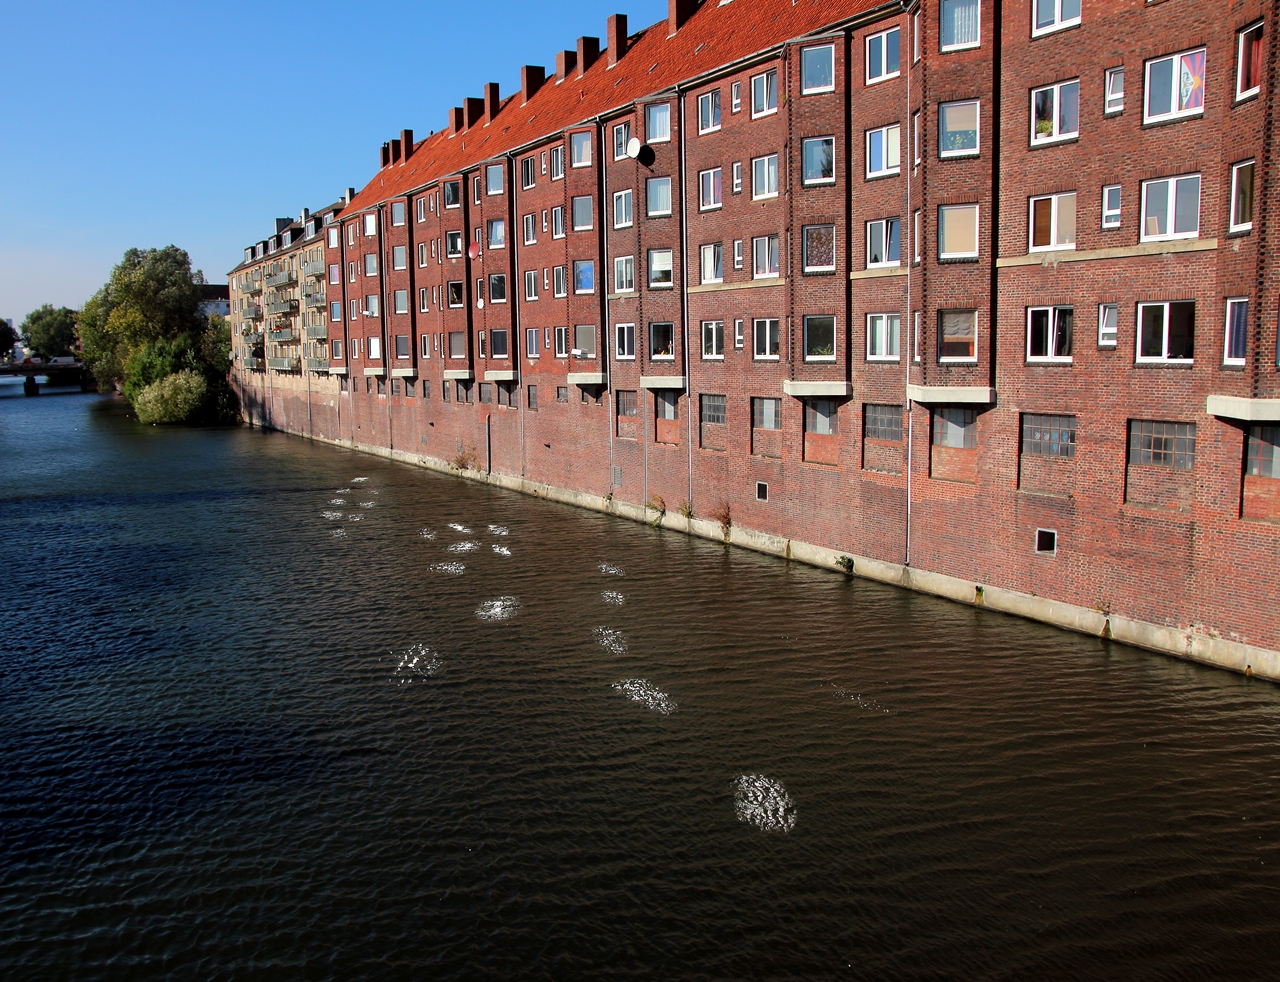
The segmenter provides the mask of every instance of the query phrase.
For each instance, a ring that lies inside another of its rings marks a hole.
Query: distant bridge
[[[24,394],[30,396],[39,395],[39,387],[35,376],[45,376],[47,380],[45,384],[53,386],[66,386],[79,385],[82,391],[89,391],[94,388],[94,378],[81,361],[69,363],[45,364],[19,363],[0,364],[0,378],[9,377],[24,377]]]

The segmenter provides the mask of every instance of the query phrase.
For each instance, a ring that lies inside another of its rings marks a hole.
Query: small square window
[[[836,357],[836,317],[828,315],[808,315],[803,318],[804,336],[804,357],[806,362],[834,362]]]
[[[940,363],[957,362],[976,362],[977,314],[975,310],[945,310],[939,312],[939,337],[938,358]]]
[[[901,232],[899,219],[893,218],[867,222],[867,268],[896,267],[900,264],[901,252],[900,246]]]
[[[821,137],[802,140],[802,183],[807,186],[835,183],[834,137]]]
[[[1105,77],[1105,95],[1104,114],[1112,114],[1124,110],[1125,98],[1124,87],[1125,73],[1124,66],[1106,70]]]
[[[939,158],[971,156],[979,154],[979,103],[976,99],[959,102],[945,103],[939,106]],[[916,160],[919,161],[920,153],[917,145]]]
[[[979,256],[979,205],[960,205],[940,206],[938,210],[939,259],[970,258]]]
[[[830,272],[836,270],[834,226],[829,225],[805,226],[803,232],[803,268],[806,273],[817,272]],[[736,240],[735,245],[735,268],[741,268],[741,240]]]
[[[1037,529],[1035,536],[1035,552],[1039,555],[1047,555],[1052,556],[1056,555],[1057,547],[1057,533],[1055,530]]]

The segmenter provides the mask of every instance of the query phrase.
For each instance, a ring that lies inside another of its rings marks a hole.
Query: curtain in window
[[[941,14],[942,45],[947,47],[965,44],[975,44],[979,42],[979,0],[943,0]]]

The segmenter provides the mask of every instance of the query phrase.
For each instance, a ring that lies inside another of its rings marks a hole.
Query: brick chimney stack
[[[403,129],[400,138],[401,146],[401,164],[407,162],[413,152],[414,145],[413,132],[411,129]]]
[[[463,126],[463,109],[460,107],[453,107],[449,110],[448,119],[448,130],[451,137],[460,132]]]
[[[401,163],[401,140],[398,138],[393,138],[390,142],[390,163]]]
[[[576,55],[577,63],[577,75],[580,79],[599,57],[600,46],[598,37],[585,37],[578,38]]]
[[[526,65],[521,68],[521,80],[522,104],[527,103],[545,82],[545,70],[543,66],[536,66]]]
[[[669,0],[669,37],[675,35],[683,24],[687,22],[697,9],[699,0]]]
[[[557,83],[563,81],[574,68],[577,56],[576,51],[562,51],[557,55],[556,70],[556,77]]]
[[[628,20],[626,14],[615,14],[608,17],[606,37],[608,60],[609,67],[616,65],[626,53],[628,33],[627,28]]]
[[[464,125],[466,129],[469,129],[482,118],[484,111],[485,103],[482,98],[468,97],[464,99]]]
[[[389,143],[384,142],[381,147],[380,156],[380,169],[384,169],[389,165],[391,149]]]
[[[484,94],[483,98],[484,102],[486,123],[492,122],[496,117],[498,113],[501,101],[499,84],[495,82],[489,82],[484,87]]]

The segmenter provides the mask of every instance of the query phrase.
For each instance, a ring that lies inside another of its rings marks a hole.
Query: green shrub
[[[172,338],[164,338],[146,343],[135,349],[125,363],[122,390],[127,400],[135,404],[141,393],[148,387],[166,377],[184,370],[200,372],[203,367],[193,339],[189,334],[182,334]]]
[[[159,424],[179,424],[197,421],[204,411],[208,395],[208,386],[203,376],[188,368],[147,385],[132,401],[139,420],[144,423]]]

